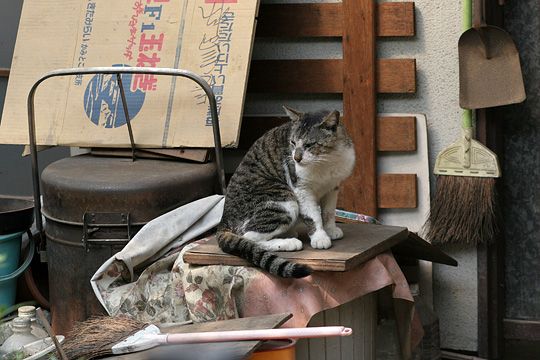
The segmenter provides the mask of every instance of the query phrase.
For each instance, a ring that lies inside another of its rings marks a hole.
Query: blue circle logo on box
[[[116,74],[97,74],[90,80],[85,91],[84,98],[84,108],[88,117],[95,125],[106,128],[115,128],[120,127],[126,124],[126,119],[123,108],[122,100]],[[121,78],[125,93],[130,118],[132,121],[142,108],[146,93],[139,89],[131,90],[133,74],[121,74]],[[123,67],[129,65],[122,65],[116,64],[115,66]]]

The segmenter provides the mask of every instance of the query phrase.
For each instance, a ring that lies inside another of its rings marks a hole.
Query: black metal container
[[[84,155],[60,160],[48,166],[42,173],[43,214],[46,219],[46,230],[50,298],[53,327],[57,333],[65,335],[75,321],[81,321],[104,312],[90,287],[90,278],[104,261],[123,248],[129,239],[147,222],[175,208],[203,197],[216,193],[216,167],[214,163],[202,164],[160,160],[113,158]]]

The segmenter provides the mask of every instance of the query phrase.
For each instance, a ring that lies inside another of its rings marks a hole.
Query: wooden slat
[[[344,60],[338,59],[310,60],[260,60],[252,61],[248,84],[248,92],[263,93],[344,93],[343,68]],[[376,92],[381,93],[416,93],[416,64],[415,59],[378,59],[376,63]],[[358,72],[351,72],[351,80],[364,84],[366,73]]]
[[[416,121],[415,117],[379,117],[377,124],[377,151],[415,151],[417,143],[416,138]]]
[[[341,37],[343,33],[343,22],[342,3],[309,3],[307,4],[264,4],[260,6],[256,36],[261,37]],[[393,3],[377,4],[376,34],[380,37],[398,36],[407,37],[415,35],[414,2],[405,2]]]
[[[377,151],[398,151],[403,152],[416,150],[416,122],[414,117],[377,117]],[[242,124],[239,147],[245,149],[249,148],[253,143],[257,139],[272,128],[280,125],[288,121],[288,117],[244,117]]]
[[[318,4],[312,3],[310,4],[263,4],[260,6],[256,32],[256,37],[338,37],[342,36],[342,5],[339,3],[334,3]]]
[[[343,93],[342,60],[336,59],[329,60],[257,60],[251,62],[248,83],[248,92],[269,93],[269,92],[280,93]]]
[[[378,11],[378,28],[377,32],[378,36],[394,37],[397,36],[415,36],[415,15],[414,10],[415,6],[414,2],[388,2],[386,3],[379,4]]]
[[[5,76],[5,78],[9,77],[10,72],[10,68],[0,68],[0,78],[4,78]]]
[[[343,51],[343,105],[344,121],[349,133],[353,139],[357,156],[354,170],[350,177],[342,184],[338,204],[342,209],[372,216],[377,216],[376,147],[376,76],[375,72],[376,64],[375,31],[375,2],[371,0],[343,0],[342,9],[344,14],[342,43]]]
[[[303,250],[291,252],[278,252],[279,256],[295,262],[307,265],[317,271],[347,271],[371,259],[375,256],[390,249],[397,244],[408,239],[408,228],[392,226],[356,223],[358,224],[339,224],[345,235],[343,239],[333,242],[332,247],[324,251],[316,250],[306,245]],[[185,253],[183,258],[185,262],[192,264],[203,265],[221,264],[228,265],[251,266],[246,260],[236,256],[224,253],[219,247],[216,239],[212,238],[207,242],[194,247]],[[300,239],[308,240],[305,236],[301,235]]]
[[[377,72],[377,93],[415,93],[416,89],[416,63],[415,59],[383,59],[378,61]]]
[[[417,182],[415,174],[380,174],[378,177],[378,189],[377,200],[379,208],[417,208]]]

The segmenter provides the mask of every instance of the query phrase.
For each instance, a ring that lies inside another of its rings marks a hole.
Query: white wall
[[[408,40],[394,39],[379,41],[378,52],[379,57],[392,57],[417,58],[417,94],[410,96],[381,96],[378,103],[380,112],[402,112],[423,113],[427,116],[430,157],[430,169],[432,169],[437,154],[459,136],[461,110],[459,106],[458,53],[457,45],[461,30],[461,1],[449,0],[415,0],[416,30],[416,37]],[[441,334],[441,347],[477,351],[477,266],[475,249],[459,249],[447,247],[442,249],[457,260],[459,264],[458,268],[434,265],[434,307],[440,318]],[[432,175],[432,194],[436,181]]]
[[[459,128],[461,111],[458,104],[458,59],[457,44],[461,29],[461,9],[459,0],[416,0],[416,24],[417,34],[414,38],[378,39],[378,57],[407,58],[417,58],[417,80],[418,86],[416,95],[388,95],[380,96],[378,101],[379,113],[424,113],[427,117],[430,158],[430,170],[438,152],[455,140],[460,133]],[[440,317],[442,346],[448,348],[477,351],[477,305],[476,250],[444,249],[459,262],[459,267],[434,266],[434,306]],[[253,59],[322,58],[342,58],[341,43],[339,39],[302,41],[276,40],[256,41],[253,54]],[[277,96],[271,97],[265,96],[250,96],[247,100],[245,110],[246,115],[265,114],[282,114],[281,105],[285,104],[302,109],[325,107],[342,108],[341,97],[332,95],[302,96]],[[288,0],[267,0],[263,3],[304,2],[326,2],[313,0],[308,1]],[[434,187],[433,176],[431,182]]]

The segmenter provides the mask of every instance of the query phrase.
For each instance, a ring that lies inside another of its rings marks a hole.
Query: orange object
[[[283,339],[281,340],[273,340],[265,341],[252,355],[249,360],[296,360],[295,352],[296,340],[292,339]]]

